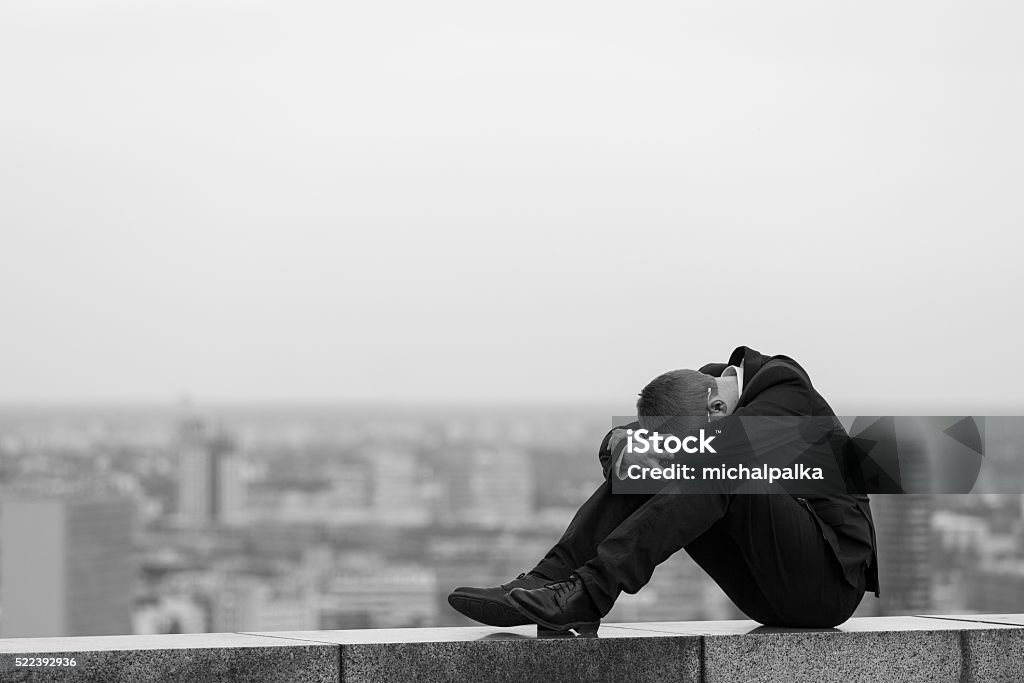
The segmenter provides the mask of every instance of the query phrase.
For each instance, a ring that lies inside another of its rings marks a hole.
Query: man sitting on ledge
[[[606,480],[581,507],[563,535],[534,569],[498,587],[458,587],[447,597],[453,609],[481,623],[503,627],[535,623],[549,629],[594,632],[621,592],[636,593],[650,580],[656,566],[683,548],[747,616],[767,626],[832,627],[849,619],[867,589],[879,594],[874,532],[867,496],[835,492],[817,496],[796,497],[765,483],[763,493],[613,494],[613,477],[622,477],[631,464],[650,464],[649,457],[621,450],[624,428],[610,430],[598,450]],[[661,375],[644,388],[637,403],[638,416],[706,416],[709,422],[729,416],[836,416],[829,405],[816,391],[804,369],[787,356],[766,356],[746,347],[738,347],[726,364],[708,364],[698,371],[680,370]]]

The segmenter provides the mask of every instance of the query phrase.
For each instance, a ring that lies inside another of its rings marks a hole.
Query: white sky
[[[221,0],[5,0],[0,9],[0,401],[230,399],[524,400],[617,402],[628,408],[642,384],[664,370],[722,360],[739,343],[797,358],[840,413],[927,403],[967,411],[993,406],[1024,408],[1019,230],[1024,222],[1024,6],[1016,2],[795,3],[579,2],[236,2]]]

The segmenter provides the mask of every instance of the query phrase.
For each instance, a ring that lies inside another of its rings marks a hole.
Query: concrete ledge
[[[322,632],[291,632],[279,634],[286,637],[327,640],[340,646],[342,678],[347,683],[375,683],[387,681],[468,681],[491,682],[540,681],[700,681],[700,636],[644,631],[609,625],[601,627],[598,638],[536,638],[536,627],[366,630]]]
[[[738,681],[1024,681],[1024,615],[932,615],[928,616],[854,619],[833,630],[770,629],[749,621],[636,623],[603,625],[597,638],[537,639],[534,627],[410,629],[26,639],[0,640],[0,681],[83,681],[139,683],[149,681],[179,681],[186,683],[292,681],[317,683],[399,681]],[[76,658],[76,667],[15,667],[15,658]]]
[[[146,636],[117,636],[61,638],[0,639],[0,680],[4,683],[47,681],[67,681],[95,683],[141,683],[170,681],[196,683],[291,681],[298,683],[336,683],[341,679],[337,647],[330,644],[242,634],[223,633]],[[18,657],[42,659],[75,659],[76,666],[16,666]]]
[[[780,681],[811,680],[823,682],[874,681],[1024,681],[1024,627],[1005,621],[991,623],[922,616],[853,619],[835,629],[774,629],[743,621],[640,624],[632,624],[632,628],[701,636],[704,649],[703,681]]]

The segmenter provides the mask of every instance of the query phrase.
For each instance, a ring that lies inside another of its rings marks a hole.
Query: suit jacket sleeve
[[[618,458],[619,454],[625,447],[625,441],[621,442],[614,453],[609,447],[610,438],[615,429],[639,429],[639,422],[633,422],[629,424],[609,430],[600,444],[598,456],[604,476],[607,479]]]
[[[615,429],[610,429],[599,446],[599,453],[598,455],[605,478],[607,478],[610,469],[613,463],[612,456],[609,446],[610,438]]]
[[[758,372],[743,389],[740,399],[740,405],[732,414],[738,416],[766,416],[811,415],[812,393],[810,384],[806,377],[794,367],[786,363],[768,364]],[[743,403],[746,396],[750,397],[749,402]]]
[[[722,363],[712,363],[704,366],[699,369],[699,372],[710,375],[714,377],[720,377],[724,371],[728,366],[728,364]]]

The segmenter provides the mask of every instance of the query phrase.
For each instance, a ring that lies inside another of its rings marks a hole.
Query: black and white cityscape
[[[516,406],[382,409],[332,406],[201,408],[184,404],[165,408],[6,408],[0,415],[0,632],[4,637],[402,627],[470,624],[444,602],[453,585],[498,583],[531,568],[558,537],[576,509],[601,479],[596,446],[608,427],[607,411]],[[1024,611],[1024,495],[874,496],[883,597],[865,596],[857,615]],[[744,618],[717,587],[683,552],[658,567],[651,584],[637,595],[623,595],[608,620],[643,621]]]
[[[38,0],[0,5],[0,638],[453,626],[472,624],[445,601],[454,586],[493,587],[532,569],[603,479],[597,449],[614,416],[632,414],[643,386],[668,371],[723,363],[740,345],[799,363],[837,416],[1024,416],[1021,229],[1024,224],[1024,3],[617,2],[284,2],[280,0]],[[872,495],[882,597],[866,593],[855,616],[1024,612],[1024,494]],[[678,551],[638,593],[617,599],[606,623],[744,619],[704,570]],[[1024,461],[1024,429],[987,443],[1015,467]],[[812,595],[802,579],[823,576],[820,553],[787,587],[787,597]]]

